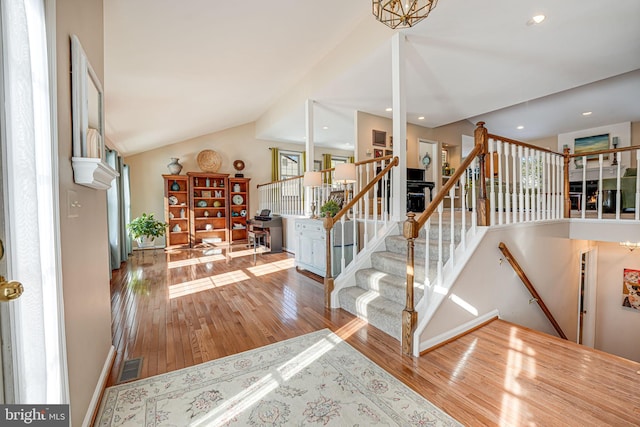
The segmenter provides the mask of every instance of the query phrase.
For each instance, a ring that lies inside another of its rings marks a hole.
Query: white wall
[[[622,307],[623,272],[624,268],[640,270],[640,252],[636,251],[632,252],[616,243],[598,242],[597,283],[596,322],[596,335],[595,348],[610,353],[629,359],[640,362],[640,310]]]
[[[569,339],[575,341],[577,331],[578,290],[580,249],[589,245],[585,241],[568,240],[569,226],[567,222],[502,226],[490,228],[476,251],[463,270],[450,292],[421,336],[422,342],[497,309],[502,319],[558,336],[537,304],[529,304],[531,296],[507,261],[500,261],[504,257],[498,247],[500,242],[504,242],[523,269]],[[465,301],[476,309],[478,314],[472,314],[451,300],[452,294]]]
[[[125,163],[130,166],[131,190],[131,213],[133,218],[144,212],[154,214],[156,218],[164,218],[164,209],[163,174],[168,174],[167,165],[172,157],[178,157],[183,167],[181,174],[200,171],[196,161],[197,154],[204,149],[213,149],[222,155],[222,163],[219,173],[234,175],[233,160],[240,159],[245,162],[244,176],[250,178],[249,209],[252,217],[258,206],[258,185],[271,182],[271,154],[270,147],[276,147],[280,149],[302,152],[306,147],[302,144],[291,144],[255,139],[255,123],[251,123],[214,133],[201,136],[124,158]],[[315,147],[314,153],[317,160],[322,159],[322,154],[328,152],[341,156],[352,156],[352,152]]]
[[[613,137],[619,137],[619,143],[617,148],[627,147],[631,146],[631,122],[626,122],[618,124],[614,124],[572,132],[560,134],[558,136],[558,144],[557,149],[561,154],[565,145],[571,149],[570,153],[575,153],[574,148],[574,140],[577,138],[605,134],[609,134],[610,145]],[[618,160],[621,166],[630,167],[631,159],[631,154],[628,152],[618,154]],[[588,161],[587,168],[598,168],[598,160]],[[604,166],[610,166],[612,159],[604,160]],[[575,170],[575,161],[570,162],[570,170]],[[609,148],[613,148],[611,145]]]
[[[58,121],[61,249],[66,337],[71,405],[71,420],[74,426],[81,426],[111,346],[110,269],[107,230],[106,192],[74,184],[71,163],[72,150],[70,64],[70,34],[77,34],[99,79],[104,83],[103,24],[103,0],[68,0],[56,2],[57,95]],[[70,218],[67,214],[67,194],[69,190],[77,192],[74,199],[80,202],[79,216]]]

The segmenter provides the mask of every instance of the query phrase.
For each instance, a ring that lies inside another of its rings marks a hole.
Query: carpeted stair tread
[[[374,268],[367,268],[357,271],[355,275],[356,279],[356,285],[362,289],[367,290],[371,290],[379,293],[383,297],[400,304],[404,304],[406,300],[406,277],[403,277],[383,272]],[[413,285],[416,304],[422,298],[424,291],[420,282]]]
[[[406,275],[406,255],[394,253],[389,251],[379,251],[381,252],[376,252],[371,255],[371,265],[375,266],[376,269],[393,275],[402,277]],[[414,276],[416,281],[421,282],[424,280],[425,270],[425,266],[424,259],[416,257],[414,260]],[[429,264],[430,268],[430,278],[434,279],[437,262],[432,259]]]
[[[376,291],[367,291],[356,286],[340,289],[339,295],[340,306],[347,311],[365,320],[372,325],[395,338],[401,340],[401,332],[402,312],[404,309],[404,305],[396,303],[381,296]]]
[[[403,236],[393,235],[385,238],[385,246],[387,251],[400,254],[406,257],[407,251],[407,245],[406,240]],[[425,255],[425,243],[426,241],[424,237],[418,238],[414,240],[414,255],[415,259],[424,259]],[[435,259],[438,253],[438,241],[431,240],[429,244],[429,250],[430,258]],[[443,262],[447,261],[449,257],[450,241],[443,239],[442,249],[443,247]],[[458,244],[460,240],[456,240],[455,243]]]

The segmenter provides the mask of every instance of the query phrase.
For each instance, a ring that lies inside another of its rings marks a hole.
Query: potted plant
[[[153,214],[148,214],[144,213],[130,222],[127,226],[128,231],[131,237],[137,242],[139,247],[143,248],[148,247],[153,247],[156,238],[165,235],[167,223],[155,219]]]
[[[341,208],[339,204],[334,200],[331,199],[326,202],[320,209],[321,217],[332,217],[336,215],[340,210]]]

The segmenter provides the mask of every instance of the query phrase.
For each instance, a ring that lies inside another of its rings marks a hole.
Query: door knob
[[[20,282],[14,281],[8,281],[2,276],[0,276],[0,302],[5,302],[13,300],[19,298],[22,294],[24,290],[23,286]]]

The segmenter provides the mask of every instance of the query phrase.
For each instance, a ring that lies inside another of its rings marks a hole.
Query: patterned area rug
[[[96,422],[96,426],[291,426],[315,425],[320,426],[460,426],[457,422],[365,357],[326,328],[303,336],[166,374],[108,388],[105,393]]]

